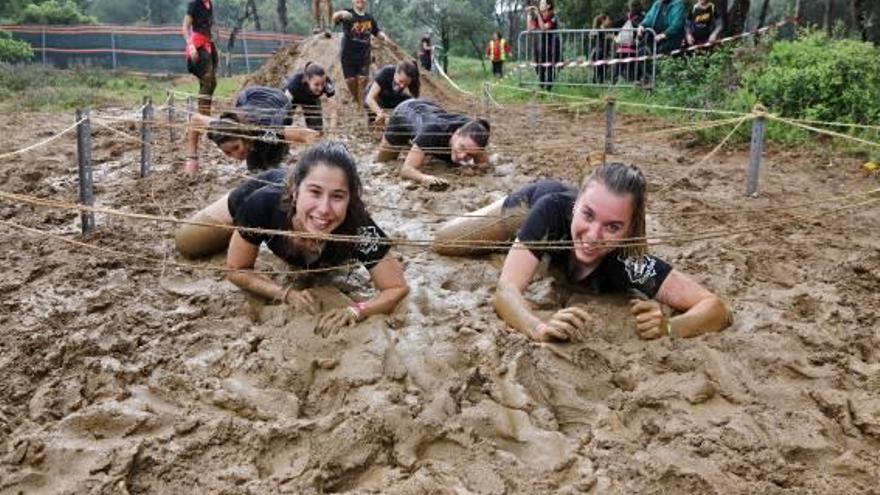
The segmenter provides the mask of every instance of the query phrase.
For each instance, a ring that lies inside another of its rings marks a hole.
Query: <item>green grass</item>
[[[880,159],[880,148],[873,148],[840,139],[817,139],[816,134],[786,124],[767,122],[764,135],[768,141],[788,147],[805,147],[824,156],[841,153],[862,158]],[[555,86],[552,95],[537,93],[537,99],[541,102],[578,101],[564,97],[569,96],[603,100],[609,96],[624,102],[678,106],[669,96],[676,88],[668,87],[653,91],[637,88],[581,87]],[[475,58],[450,56],[448,75],[462,88],[478,95],[484,82],[494,82],[491,72],[491,65],[487,61],[485,67]],[[617,111],[623,115],[650,115],[669,121],[669,126],[694,124],[704,120],[718,120],[733,117],[725,115],[705,115],[666,109],[657,109],[619,105]],[[749,113],[757,101],[743,90],[731,93],[722,106],[715,109]],[[696,143],[709,146],[719,143],[734,128],[733,124],[695,132]],[[514,104],[527,102],[532,98],[532,94],[495,86],[492,92],[494,98],[501,104]],[[728,141],[733,145],[747,143],[751,140],[751,124],[746,121]],[[513,61],[509,61],[505,70],[506,76],[500,84],[517,87],[518,82]],[[880,132],[855,134],[865,139],[880,142]],[[597,112],[602,111],[602,103],[592,107]]]
[[[150,97],[157,104],[165,101],[168,89],[197,94],[198,84],[195,78],[186,76],[166,77],[113,72],[101,69],[55,70],[36,64],[16,65],[0,64],[0,111],[66,112],[79,108],[94,108],[111,105],[122,106],[139,106],[145,97]],[[231,95],[239,88],[243,77],[221,78],[214,96],[221,98]]]

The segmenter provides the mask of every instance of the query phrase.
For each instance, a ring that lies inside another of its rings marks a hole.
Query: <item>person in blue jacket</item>
[[[687,13],[683,0],[656,0],[645,16],[640,25],[638,31],[640,37],[644,35],[646,29],[652,29],[656,33],[657,53],[667,53],[681,47],[685,34],[685,24]]]

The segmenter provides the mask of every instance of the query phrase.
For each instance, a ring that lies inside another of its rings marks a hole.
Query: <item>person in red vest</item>
[[[507,57],[511,52],[509,45],[506,40],[502,37],[501,32],[496,30],[486,49],[486,55],[491,60],[493,73],[495,77],[499,79],[503,78],[503,65]]]
[[[199,81],[198,111],[204,115],[210,115],[213,94],[216,87],[216,70],[218,62],[218,51],[212,40],[212,31],[214,24],[214,12],[212,0],[193,0],[188,3],[187,12],[183,21],[182,32],[186,45],[186,58],[188,71],[197,77]]]

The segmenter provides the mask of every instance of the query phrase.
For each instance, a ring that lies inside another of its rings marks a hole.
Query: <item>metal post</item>
[[[146,177],[149,173],[151,162],[151,123],[153,116],[152,100],[148,97],[144,97],[144,105],[142,111],[142,119],[141,136],[142,144],[141,151],[140,178]]]
[[[115,70],[117,69],[117,62],[116,45],[115,34],[112,30],[110,33],[111,39],[111,45],[112,65],[112,69]]]
[[[79,183],[79,196],[80,204],[88,206],[94,206],[93,183],[93,178],[91,162],[91,134],[89,116],[89,111],[78,109],[75,114],[76,122],[80,122],[77,126],[77,152]],[[81,223],[82,233],[85,234],[94,229],[95,225],[94,213],[90,211],[81,211]]]
[[[766,109],[760,105],[756,105],[753,111],[756,115],[753,121],[750,154],[750,161],[747,184],[746,196],[755,196],[757,192],[759,178],[759,174],[762,160],[764,141],[765,117]]]
[[[167,113],[169,129],[169,139],[171,143],[176,142],[175,129],[175,102],[174,95],[173,91],[169,90],[168,93],[168,102]]]
[[[608,96],[606,99],[606,122],[605,145],[605,154],[614,154],[614,137],[615,115],[615,101],[613,97]]]
[[[43,65],[47,65],[46,44],[46,29],[44,26],[42,29],[42,61]]]
[[[241,37],[244,54],[246,65],[246,69],[249,74],[251,71],[247,41],[244,28],[242,28],[241,33]]]

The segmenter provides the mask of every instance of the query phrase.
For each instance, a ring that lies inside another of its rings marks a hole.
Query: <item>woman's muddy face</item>
[[[450,153],[453,163],[463,165],[467,165],[474,161],[477,154],[483,150],[471,137],[462,136],[457,132],[450,137]]]
[[[400,92],[408,88],[412,81],[410,77],[406,75],[403,71],[398,70],[394,73],[393,82],[392,86],[395,92]]]
[[[325,74],[325,76],[313,76],[307,80],[307,86],[310,93],[314,96],[319,96],[323,94],[326,83],[327,78]]]
[[[245,160],[251,149],[250,144],[245,142],[245,140],[240,138],[236,138],[225,141],[219,146],[220,148],[226,156],[239,160]]]
[[[348,187],[348,181],[342,169],[322,164],[314,166],[298,187],[295,204],[297,224],[301,226],[309,233],[331,233],[344,222],[349,202],[350,193]]]
[[[586,265],[592,265],[598,262],[611,251],[615,249],[614,242],[627,237],[631,229],[634,204],[632,195],[628,194],[621,195],[609,190],[602,182],[592,181],[582,192],[575,203],[571,226],[572,239],[577,243],[573,249],[577,262]]]

